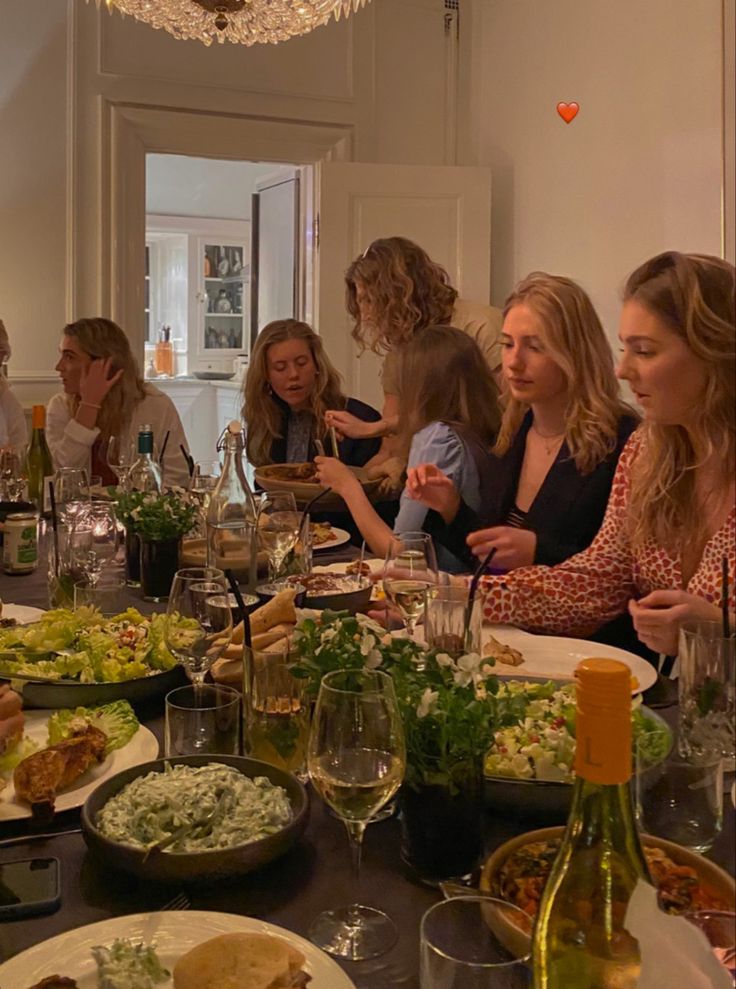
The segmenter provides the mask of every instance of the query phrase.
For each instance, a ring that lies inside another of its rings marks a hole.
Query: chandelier
[[[116,9],[156,28],[163,28],[179,40],[196,39],[209,46],[213,40],[251,45],[258,43],[277,43],[308,32],[328,22],[331,16],[338,20],[363,6],[369,0],[104,0],[110,12]],[[96,0],[98,9],[102,0]]]

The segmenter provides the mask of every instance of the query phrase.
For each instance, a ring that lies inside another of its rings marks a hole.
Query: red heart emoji
[[[559,102],[556,107],[558,113],[564,121],[568,124],[575,118],[581,108],[577,102]]]

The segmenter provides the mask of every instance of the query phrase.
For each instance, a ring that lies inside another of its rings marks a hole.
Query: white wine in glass
[[[387,597],[404,618],[409,638],[413,637],[416,624],[425,612],[428,597],[438,585],[438,570],[435,552],[431,536],[421,532],[408,532],[393,536],[388,549],[384,568],[383,587]]]
[[[317,792],[345,824],[350,842],[356,887],[359,877],[362,840],[368,822],[396,793],[404,776],[406,756],[402,723],[391,677],[379,671],[338,671],[326,675],[322,680],[313,717],[308,750],[308,773]],[[321,913],[309,927],[310,939],[328,953],[354,961],[375,957],[390,950],[397,938],[395,923],[382,911],[356,902],[348,906]]]

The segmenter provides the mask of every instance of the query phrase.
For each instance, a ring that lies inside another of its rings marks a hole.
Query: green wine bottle
[[[629,785],[632,757],[630,671],[624,663],[605,659],[587,659],[577,666],[577,692],[575,780],[572,806],[563,840],[543,895],[533,939],[534,989],[635,989],[640,971],[639,944],[623,926],[627,906],[639,879],[650,880],[635,821]]]
[[[54,472],[52,458],[45,437],[45,407],[41,405],[34,405],[32,409],[32,433],[27,455],[28,487],[28,497],[36,506],[39,512],[48,517],[50,513],[50,500],[49,483],[53,478]]]

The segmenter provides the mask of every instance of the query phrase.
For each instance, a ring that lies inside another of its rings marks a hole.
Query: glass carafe
[[[256,583],[257,533],[257,511],[256,504],[243,470],[243,438],[241,424],[236,419],[229,424],[224,436],[224,459],[221,476],[211,496],[206,520],[208,565],[223,570],[231,570],[239,583],[245,585],[248,591],[254,590]]]

